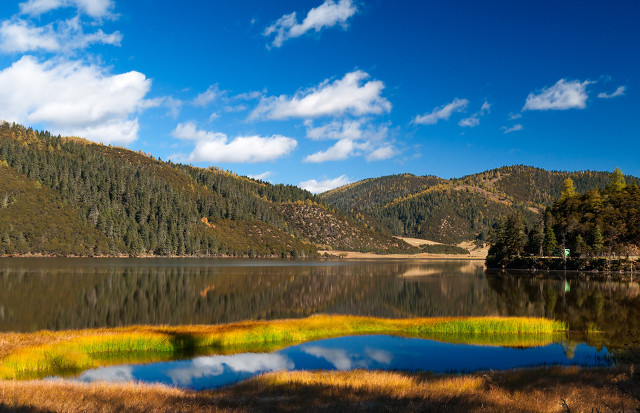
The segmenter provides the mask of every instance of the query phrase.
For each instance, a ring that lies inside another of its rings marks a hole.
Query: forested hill
[[[121,148],[101,145],[77,138],[66,138],[4,122],[0,126],[0,254],[89,255],[207,255],[301,257],[314,255],[318,248],[380,252],[410,252],[416,249],[376,229],[361,218],[333,210],[309,192],[290,185],[273,185],[214,168],[205,169],[165,162],[144,154]]]
[[[495,169],[461,178],[447,180],[432,176],[396,175],[364,180],[329,191],[318,196],[327,203],[336,207],[365,213],[385,225],[394,234],[427,239],[448,243],[477,239],[481,242],[486,238],[488,230],[501,218],[518,209],[528,221],[537,221],[537,215],[560,195],[565,178],[570,178],[574,181],[577,191],[581,193],[597,188],[604,189],[610,181],[611,173],[587,171],[573,172],[549,171],[539,168],[517,165]],[[636,177],[626,176],[626,183],[640,183]]]

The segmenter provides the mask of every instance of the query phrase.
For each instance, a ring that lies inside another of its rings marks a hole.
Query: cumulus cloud
[[[464,118],[459,121],[458,125],[462,127],[474,127],[479,125],[480,121],[480,117],[484,116],[485,114],[490,112],[491,105],[485,100],[479,111],[470,116],[471,117]]]
[[[568,81],[564,79],[560,79],[556,84],[550,87],[546,87],[537,93],[530,93],[526,99],[523,110],[553,110],[582,109],[586,108],[586,103],[588,96],[586,88],[592,82],[588,81],[581,82],[576,80]]]
[[[101,30],[91,33],[84,33],[81,22],[78,17],[39,27],[26,21],[18,19],[3,21],[0,25],[0,51],[7,53],[21,53],[33,51],[60,52],[67,52],[79,49],[83,49],[93,44],[106,44],[119,46],[123,36],[118,32],[107,34]]]
[[[64,8],[71,7],[75,8],[80,12],[97,19],[112,16],[112,10],[114,6],[113,0],[29,0],[19,4],[20,9],[22,14],[27,14],[33,16],[37,16],[59,8]]]
[[[432,112],[417,116],[413,119],[413,123],[418,124],[422,124],[427,125],[436,124],[440,120],[448,120],[453,113],[460,112],[465,109],[469,102],[467,99],[463,99],[455,98],[451,103],[435,108]]]
[[[395,156],[398,152],[392,144],[387,141],[388,131],[387,125],[372,125],[367,118],[355,120],[333,121],[327,124],[319,126],[314,126],[311,120],[304,121],[307,128],[307,137],[313,140],[338,140],[335,144],[323,151],[319,151],[304,158],[304,162],[311,162],[316,163],[328,161],[344,160],[350,157],[365,155],[368,161],[383,160]]]
[[[266,28],[263,34],[267,36],[275,35],[272,45],[279,48],[287,39],[299,37],[312,30],[318,32],[324,28],[331,27],[340,24],[343,28],[347,28],[347,20],[357,12],[357,7],[354,5],[352,0],[341,0],[337,2],[333,0],[326,0],[323,4],[310,10],[302,22],[298,24],[296,12],[284,15],[270,26]]]
[[[53,132],[68,135],[81,136],[91,140],[107,143],[129,143],[136,139],[139,127],[136,115],[139,111],[158,104],[144,99],[151,87],[151,80],[147,79],[144,74],[134,71],[113,75],[98,66],[66,60],[52,60],[41,62],[31,56],[25,56],[0,72],[0,118],[27,124],[41,123]]]
[[[366,148],[366,144],[358,143],[350,139],[340,139],[332,146],[326,150],[315,153],[304,158],[304,162],[318,163],[327,161],[344,160],[351,156],[355,151]]]
[[[626,86],[619,86],[614,92],[610,93],[602,92],[598,94],[598,98],[610,99],[615,97],[624,96],[626,92]]]
[[[340,139],[359,139],[363,137],[362,125],[363,121],[361,120],[347,120],[343,122],[339,121],[333,121],[325,125],[314,127],[312,121],[308,120],[304,122],[307,128],[306,133],[307,137],[313,140]]]
[[[314,179],[303,181],[299,183],[299,187],[309,191],[315,194],[325,192],[331,189],[341,186],[346,185],[352,182],[346,175],[342,175],[338,177],[333,179],[328,179],[320,181]]]
[[[521,124],[517,124],[511,127],[505,127],[507,126],[500,128],[502,129],[504,134],[507,134],[513,132],[519,131],[523,129],[523,127]]]
[[[231,140],[223,133],[199,130],[193,122],[179,123],[172,134],[176,138],[194,141],[196,146],[187,159],[193,162],[205,161],[212,162],[253,163],[270,161],[281,157],[293,151],[297,145],[297,140],[279,135],[269,137],[253,136],[238,136]]]
[[[379,114],[391,111],[391,103],[380,94],[385,87],[383,81],[371,80],[361,84],[370,76],[366,73],[358,70],[347,74],[342,78],[332,82],[326,80],[317,86],[298,92],[293,96],[263,97],[249,118],[285,119],[290,118],[311,118],[323,116],[333,116],[348,113],[359,116],[369,114]]]
[[[389,159],[397,155],[400,152],[392,145],[387,145],[378,148],[370,152],[366,157],[367,161],[376,161]]]

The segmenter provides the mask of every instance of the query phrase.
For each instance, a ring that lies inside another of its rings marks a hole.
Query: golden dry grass
[[[143,326],[109,329],[51,332],[47,331],[28,334],[0,334],[0,379],[25,378],[35,378],[67,371],[71,372],[106,365],[132,361],[136,355],[142,357],[141,361],[165,360],[173,356],[194,353],[203,349],[221,352],[258,350],[318,339],[354,334],[391,334],[431,338],[446,337],[455,342],[459,342],[518,346],[547,344],[553,340],[552,333],[566,329],[563,323],[541,318],[503,318],[497,317],[392,319],[346,316],[315,316],[303,319],[264,321],[251,321],[220,325],[181,326],[171,327]]]
[[[631,411],[640,406],[637,400],[618,390],[614,383],[629,381],[628,376],[623,371],[609,370],[589,370],[577,368],[541,368],[494,373],[479,373],[463,375],[440,375],[369,371],[333,372],[287,372],[266,374],[228,388],[212,391],[197,392],[181,390],[164,386],[150,386],[135,384],[83,384],[58,381],[0,381],[0,410],[15,411],[81,412],[90,411],[113,412],[123,411],[142,412],[212,412],[299,411],[312,412],[319,411],[342,412],[367,411],[530,412],[563,412],[562,399],[566,401],[572,412],[613,411]]]

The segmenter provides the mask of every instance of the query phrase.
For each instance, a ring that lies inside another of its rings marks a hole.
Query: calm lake
[[[486,272],[481,262],[468,260],[396,261],[312,261],[308,262],[206,259],[0,259],[0,330],[21,332],[122,326],[136,324],[211,324],[253,319],[274,319],[304,317],[318,313],[394,317],[467,316],[540,316],[565,321],[575,332],[564,342],[534,349],[515,349],[447,344],[441,351],[457,353],[451,363],[438,365],[428,359],[422,365],[415,356],[413,369],[442,371],[472,370],[478,368],[502,368],[502,360],[513,360],[509,367],[549,364],[572,364],[591,365],[583,360],[596,360],[597,365],[609,351],[624,348],[633,333],[640,337],[640,284],[628,279],[605,279],[586,274],[534,276],[525,273],[493,274]],[[120,366],[121,370],[98,373],[117,377],[120,371],[136,371],[144,376],[155,370],[157,379],[168,377],[167,369],[189,369],[195,364],[213,365],[225,371],[240,361],[213,356],[144,366]],[[326,368],[326,361],[303,352],[312,344],[306,343],[266,355],[241,355],[249,365],[285,358],[296,368]],[[405,369],[403,352],[417,346],[427,346],[419,352],[429,353],[436,344],[427,340],[368,337],[371,344],[380,339],[373,349],[394,355],[389,369]],[[363,348],[358,337],[326,340],[315,347],[342,345],[334,354],[356,354],[356,361],[365,360],[366,353],[354,353],[353,348]],[[455,364],[460,360],[472,360],[479,357],[474,351],[484,351],[482,358],[497,360],[495,365]],[[604,333],[590,336],[579,333],[594,325]],[[366,366],[385,367],[368,359]]]

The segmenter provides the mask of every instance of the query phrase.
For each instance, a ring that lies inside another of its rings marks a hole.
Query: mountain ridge
[[[365,212],[384,224],[394,235],[421,238],[447,243],[456,243],[472,240],[482,243],[487,239],[488,233],[497,220],[515,210],[520,210],[531,224],[561,193],[563,180],[570,178],[574,181],[577,191],[583,193],[597,187],[603,189],[609,182],[611,173],[596,171],[549,171],[536,167],[521,165],[511,165],[446,180],[432,175],[418,176],[411,174],[399,174],[366,179],[319,194],[318,197],[336,208]],[[640,183],[640,179],[627,174],[626,179],[629,184]]]

